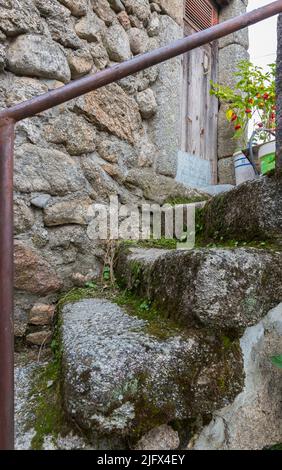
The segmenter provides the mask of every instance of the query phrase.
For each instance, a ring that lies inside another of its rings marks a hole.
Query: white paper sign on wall
[[[186,186],[189,186],[195,188],[201,188],[212,184],[212,173],[211,162],[189,154],[181,151],[178,151],[178,163],[176,179],[177,181],[182,183]]]

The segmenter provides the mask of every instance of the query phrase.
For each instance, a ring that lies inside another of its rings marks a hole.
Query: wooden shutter
[[[214,25],[218,24],[218,10],[215,4],[210,0],[185,0],[184,19],[190,24],[198,31],[206,29]]]

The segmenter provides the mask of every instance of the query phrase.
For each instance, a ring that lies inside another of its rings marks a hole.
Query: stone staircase
[[[61,309],[59,317],[60,351],[59,368],[62,394],[60,400],[67,418],[80,433],[71,438],[72,448],[168,450],[179,449],[259,449],[282,442],[281,420],[282,416],[281,404],[282,380],[280,371],[271,364],[271,356],[281,354],[282,313],[281,188],[275,180],[264,179],[259,182],[251,182],[210,200],[201,211],[204,235],[209,239],[224,241],[230,237],[248,242],[248,246],[233,248],[222,246],[210,248],[204,247],[188,251],[145,248],[126,243],[120,246],[116,264],[117,287],[96,286],[72,294]],[[61,448],[62,437],[46,436],[55,448]],[[249,246],[254,238],[260,241],[260,248]],[[251,223],[257,228],[256,237],[250,228]]]

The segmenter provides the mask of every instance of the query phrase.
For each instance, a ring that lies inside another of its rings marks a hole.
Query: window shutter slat
[[[208,28],[218,23],[218,11],[216,7],[211,0],[185,0],[184,19],[194,27],[198,30],[203,30]]]

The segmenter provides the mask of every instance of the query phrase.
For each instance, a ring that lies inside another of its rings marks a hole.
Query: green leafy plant
[[[271,139],[271,135],[267,132],[263,132],[264,129],[275,131],[276,121],[276,101],[275,86],[276,64],[269,64],[266,72],[260,67],[256,66],[248,61],[242,61],[238,63],[237,70],[234,74],[236,81],[234,88],[216,83],[212,82],[211,94],[215,96],[222,102],[227,104],[226,118],[234,127],[234,138],[245,141],[246,131],[251,121],[253,122],[254,130],[263,130],[260,133],[259,142],[265,142]]]
[[[109,281],[111,276],[110,269],[110,267],[109,266],[105,266],[103,270],[103,277],[104,281]]]
[[[282,355],[277,355],[279,356],[273,356],[271,359],[272,363],[279,368],[282,369]]]
[[[88,288],[94,288],[96,287],[96,283],[92,281],[89,281],[85,283],[85,287]]]
[[[149,311],[151,307],[151,302],[146,300],[142,302],[139,307],[141,311],[142,310],[145,311]]]

